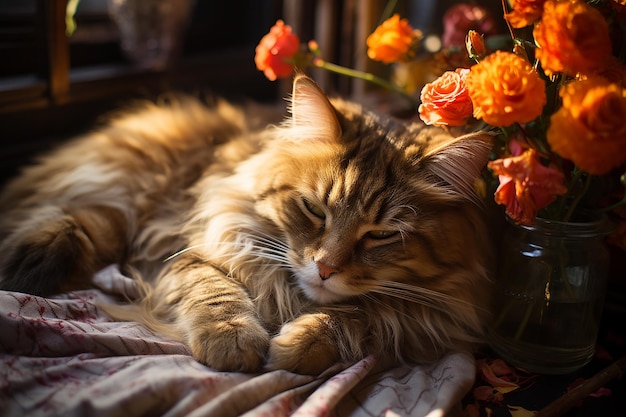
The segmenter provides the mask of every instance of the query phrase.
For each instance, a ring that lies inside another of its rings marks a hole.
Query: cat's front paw
[[[212,368],[222,371],[253,372],[259,371],[263,366],[270,342],[270,338],[266,330],[252,317],[240,316],[206,326],[202,326],[190,332],[189,344],[193,357],[198,361]]]
[[[302,374],[313,375],[318,375],[339,360],[339,355],[329,322],[329,316],[320,312],[319,314],[306,314],[284,325],[278,335],[271,340],[267,368],[271,370],[284,369]]]

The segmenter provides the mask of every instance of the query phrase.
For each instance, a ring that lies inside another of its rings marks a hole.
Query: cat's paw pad
[[[222,371],[253,372],[259,371],[263,366],[269,345],[270,338],[267,332],[255,319],[246,316],[233,318],[190,332],[189,344],[193,357],[200,362],[212,368]]]
[[[339,355],[331,329],[328,323],[328,316],[320,313],[304,315],[284,325],[278,335],[271,340],[267,368],[271,370],[284,369],[302,374],[313,375],[318,375],[339,360]]]

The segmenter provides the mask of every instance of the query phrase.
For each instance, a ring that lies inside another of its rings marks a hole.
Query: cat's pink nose
[[[331,277],[331,275],[337,273],[341,272],[340,269],[336,268],[336,267],[328,265],[320,261],[316,261],[316,264],[318,268],[320,279],[325,280]]]

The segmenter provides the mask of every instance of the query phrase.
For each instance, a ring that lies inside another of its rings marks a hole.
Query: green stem
[[[411,107],[417,107],[418,103],[402,89],[398,86],[370,73],[352,69],[328,62],[316,57],[312,63],[317,67],[342,75],[348,76],[353,78],[360,79],[367,81],[391,91],[396,93],[405,98],[410,103]]]
[[[576,197],[569,208],[563,220],[564,222],[568,222],[572,216],[578,204],[582,198],[587,192],[590,186],[592,178],[589,174],[585,181],[582,191],[578,193]]]
[[[397,6],[398,0],[391,0],[387,2],[387,3],[382,14],[381,13],[380,19],[377,26],[379,26],[386,20],[392,16],[393,12]]]
[[[602,209],[603,212],[609,212],[621,206],[626,204],[626,193],[623,198],[619,201],[613,204]]]
[[[567,271],[567,265],[569,261],[569,254],[567,250],[563,241],[560,242],[559,259],[559,266],[560,278],[562,282],[568,297],[574,301],[575,295],[574,290],[568,278]]]
[[[498,329],[503,322],[506,317],[513,306],[514,301],[511,301],[503,308],[495,322],[494,329]]]
[[[624,194],[623,198],[619,201],[603,209],[602,210],[606,213],[615,209],[625,204],[626,204],[626,172],[620,176],[620,182],[624,188]],[[626,31],[625,33],[625,38],[626,36]]]
[[[529,303],[519,326],[514,337],[515,341],[519,341],[524,332],[530,318],[534,305],[534,303]]]

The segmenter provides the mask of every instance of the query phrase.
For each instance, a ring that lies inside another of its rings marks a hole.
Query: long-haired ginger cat
[[[134,319],[186,343],[197,360],[219,370],[255,371],[280,368],[313,375],[340,361],[351,362],[373,354],[383,363],[431,361],[452,350],[467,349],[481,337],[489,294],[489,243],[481,206],[473,186],[489,156],[491,142],[479,134],[454,138],[443,130],[405,123],[364,110],[359,105],[337,99],[329,100],[310,78],[299,74],[294,81],[290,115],[282,124],[268,125],[257,120],[260,116],[221,102],[211,108],[191,99],[182,99],[163,106],[149,105],[111,120],[107,125],[48,154],[10,183],[0,197],[0,288],[43,295],[89,286],[93,273],[114,262],[140,278],[142,294],[132,308],[112,308],[121,317]]]

